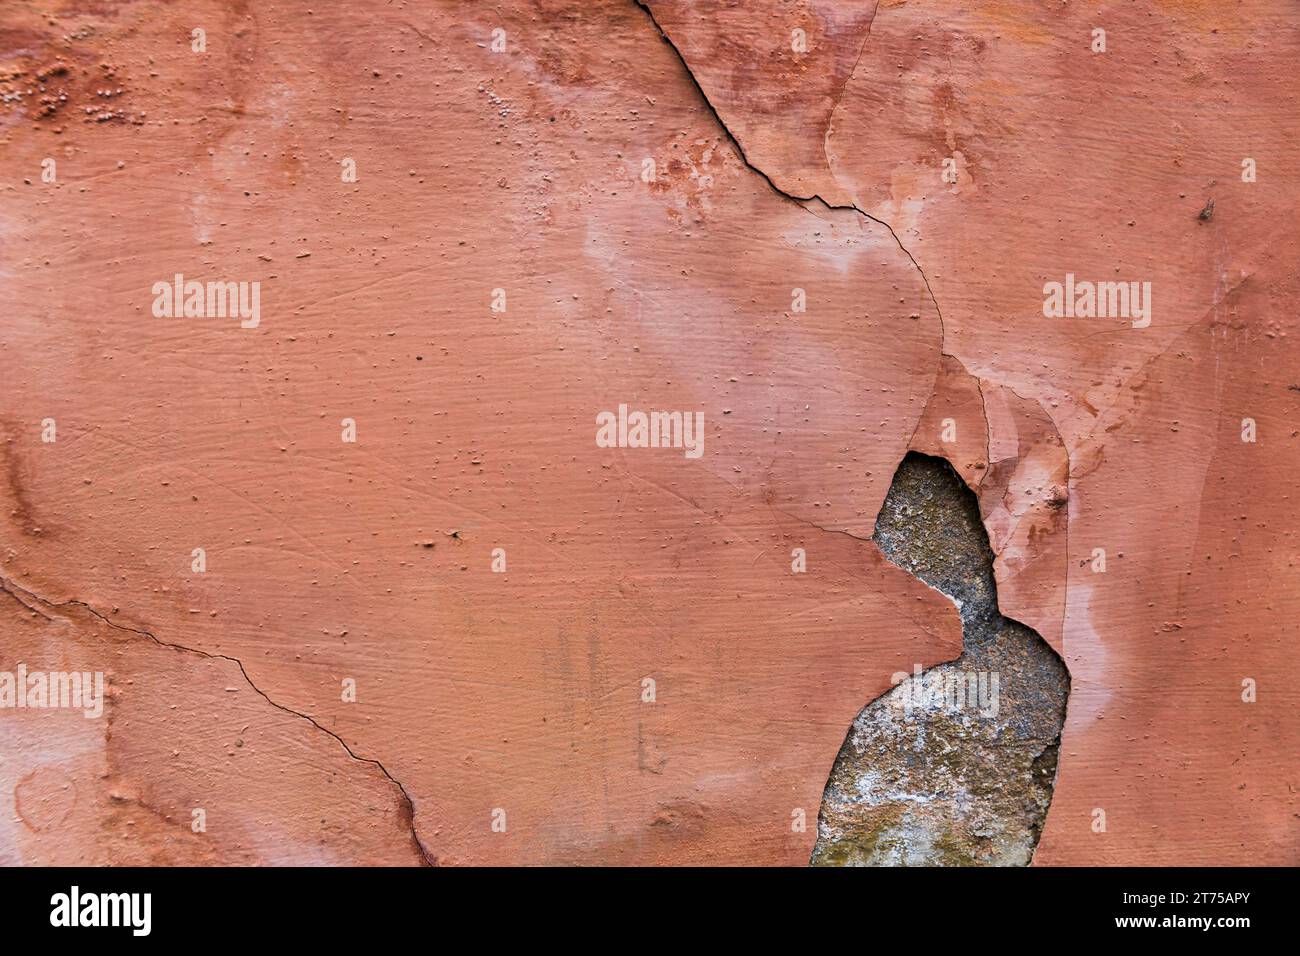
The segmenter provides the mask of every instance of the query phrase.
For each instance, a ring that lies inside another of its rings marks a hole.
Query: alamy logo
[[[104,672],[57,672],[29,671],[24,663],[20,663],[16,672],[0,671],[0,709],[62,709],[81,710],[86,718],[97,718],[102,715],[104,698]]]
[[[160,281],[153,284],[151,291],[155,297],[152,308],[153,315],[158,318],[216,318],[237,317],[241,319],[240,326],[246,329],[257,328],[260,323],[260,282],[211,281],[204,283],[194,280],[185,280],[183,274],[176,273],[172,282]]]
[[[1064,282],[1047,282],[1043,288],[1044,297],[1043,316],[1050,318],[1131,318],[1133,328],[1144,328],[1150,325],[1152,300],[1151,282],[1076,281],[1073,273],[1068,273]]]
[[[56,893],[51,898],[50,925],[56,927],[130,927],[136,937],[148,936],[151,931],[151,893],[92,893],[82,894],[75,884],[68,893]]]
[[[625,404],[619,404],[617,413],[603,410],[596,415],[596,445],[602,448],[682,448],[687,459],[699,459],[704,451],[704,412],[629,411]]]
[[[915,711],[927,710],[952,714],[967,710],[978,712],[981,717],[990,718],[996,717],[999,709],[1000,676],[998,672],[968,671],[940,668],[924,673],[920,664],[915,664],[913,675],[901,671],[892,675],[892,683],[899,687],[896,699],[908,717]]]

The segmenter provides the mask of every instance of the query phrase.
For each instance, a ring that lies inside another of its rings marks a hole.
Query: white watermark
[[[152,308],[153,315],[158,318],[241,318],[240,327],[247,329],[257,328],[260,323],[260,281],[209,281],[205,283],[194,280],[185,280],[183,274],[176,273],[172,282],[160,281],[154,283],[150,291],[155,297]]]
[[[1126,318],[1132,320],[1133,328],[1144,328],[1150,325],[1152,301],[1151,282],[1076,281],[1074,273],[1067,273],[1064,283],[1048,281],[1043,288],[1044,297],[1043,316],[1050,318]]]
[[[926,710],[950,713],[971,710],[986,718],[996,717],[999,709],[1000,676],[998,672],[964,671],[953,669],[938,669],[927,674],[923,673],[921,665],[916,663],[912,675],[902,671],[892,674],[891,682],[900,688],[896,698],[906,714],[911,715],[913,711]]]
[[[104,672],[59,672],[29,671],[24,663],[19,663],[16,672],[0,671],[0,709],[60,709],[81,710],[87,719],[99,718],[103,713],[104,690]]]
[[[603,410],[596,415],[596,445],[602,448],[682,448],[687,459],[699,459],[704,451],[704,412],[628,411],[626,404],[619,404],[617,413]]]
[[[50,924],[54,927],[130,927],[136,937],[148,936],[151,931],[151,893],[81,893],[78,886],[73,885],[68,893],[56,893],[51,898]]]

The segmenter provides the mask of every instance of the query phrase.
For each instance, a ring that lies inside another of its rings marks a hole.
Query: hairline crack
[[[359,755],[339,734],[325,727],[310,715],[293,709],[274,700],[253,681],[239,658],[162,640],[149,630],[118,623],[87,602],[77,599],[53,601],[19,584],[11,578],[0,575],[0,589],[30,610],[52,620],[41,611],[27,603],[31,600],[53,609],[75,606],[83,609],[109,627],[146,637],[159,646],[193,654],[212,660],[222,660],[235,664],[250,687],[271,706],[283,712],[307,721],[318,730],[334,739],[353,760],[374,765],[380,772],[400,793],[409,817],[410,835],[426,866],[437,866],[436,858],[425,846],[419,836],[414,821],[416,810],[414,802],[404,785],[376,758]]]

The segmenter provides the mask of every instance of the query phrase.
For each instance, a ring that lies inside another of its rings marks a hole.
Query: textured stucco
[[[111,689],[103,717],[0,710],[0,859],[6,862],[807,863],[823,791],[853,718],[901,672],[958,658],[962,627],[952,603],[885,558],[870,538],[896,469],[910,449],[946,458],[974,492],[993,553],[1000,613],[1034,630],[1063,658],[1072,681],[1053,796],[1035,863],[1297,863],[1300,555],[1293,477],[1300,462],[1300,356],[1296,344],[1300,17],[1292,2],[998,2],[590,2],[346,4],[65,0],[0,8],[0,665],[106,671]],[[620,405],[704,412],[706,453],[596,446],[595,414]],[[153,316],[151,286],[174,276],[261,283],[261,322]],[[1152,320],[1044,317],[1043,285],[1066,276],[1152,282]],[[1107,29],[1107,52],[1091,52],[1093,28]]]

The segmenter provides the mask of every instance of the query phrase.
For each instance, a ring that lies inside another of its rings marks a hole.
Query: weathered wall
[[[1296,302],[1297,13],[1291,4],[1109,3],[573,3],[375,5],[67,0],[0,11],[0,430],[0,668],[104,669],[112,688],[104,717],[0,710],[0,853],[6,861],[691,862],[805,863],[823,789],[850,721],[900,671],[956,658],[962,629],[950,602],[883,558],[869,539],[896,466],[909,448],[945,456],[979,493],[1003,613],[1032,627],[1062,654],[1073,678],[1054,799],[1036,859],[1044,863],[1297,862],[1297,515],[1290,484],[1300,444]],[[595,446],[595,414],[619,407],[703,411],[706,452]],[[151,286],[175,275],[261,283],[261,321],[154,317]],[[1152,322],[1043,316],[1043,284],[1065,277],[1151,281]],[[1108,52],[1090,52],[1092,27],[1107,28]],[[807,550],[807,573],[791,573],[793,548]],[[191,832],[193,808],[207,808],[207,832]],[[1257,182],[1241,182],[1242,158],[1257,160]]]

